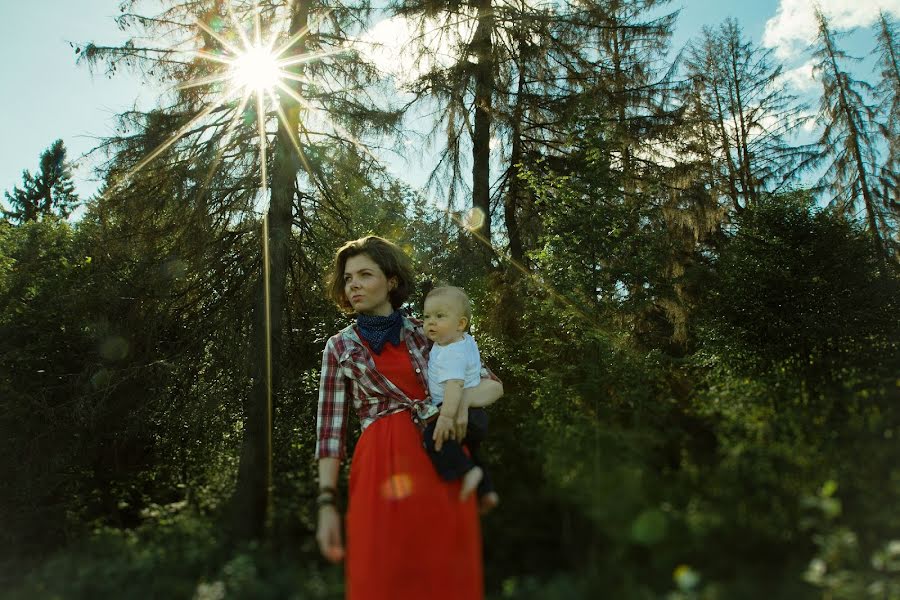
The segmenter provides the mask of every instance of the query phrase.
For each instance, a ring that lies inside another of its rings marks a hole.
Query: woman
[[[351,403],[364,429],[356,447],[351,465],[346,529],[347,535],[346,593],[349,600],[419,600],[426,597],[436,600],[481,600],[483,593],[480,534],[475,497],[459,501],[459,482],[444,482],[437,474],[423,448],[419,424],[428,404],[426,376],[430,343],[422,332],[421,323],[403,316],[398,309],[412,292],[413,276],[407,256],[397,246],[375,235],[349,242],[337,251],[329,281],[329,294],[345,312],[357,314],[357,322],[330,338],[324,351],[318,411],[316,456],[319,462],[319,481],[317,542],[324,557],[335,563],[344,558],[340,517],[336,501],[336,486]],[[487,406],[503,395],[502,383],[489,376],[463,396],[468,406]]]

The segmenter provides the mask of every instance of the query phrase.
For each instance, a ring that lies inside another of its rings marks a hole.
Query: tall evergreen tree
[[[773,62],[771,49],[763,49],[746,40],[736,20],[730,18],[717,29],[704,28],[700,38],[689,46],[685,63],[687,82],[683,100],[686,110],[685,162],[693,154],[698,156],[708,184],[718,196],[729,201],[733,210],[739,211],[749,203],[757,201],[762,193],[777,193],[781,188],[794,182],[794,177],[814,155],[812,147],[792,145],[790,138],[804,122],[804,107],[795,96],[784,89],[782,80],[783,66]]]
[[[880,122],[879,126],[888,151],[880,173],[884,194],[882,199],[885,205],[892,213],[890,223],[895,233],[900,225],[900,41],[896,21],[886,13],[882,11],[875,26],[877,43],[876,50],[878,61],[881,68],[881,77],[876,88],[877,97],[881,98],[879,109]]]
[[[430,64],[430,68],[409,85],[416,101],[436,101],[442,114],[434,129],[444,126],[446,133],[445,149],[429,182],[436,183],[441,175],[447,175],[447,185],[437,187],[448,195],[448,207],[452,209],[460,189],[471,188],[471,208],[478,213],[472,230],[490,240],[491,234],[491,144],[498,66],[503,59],[495,54],[504,48],[496,45],[498,13],[503,8],[494,5],[491,0],[473,0],[469,2],[417,0],[399,0],[391,4],[393,13],[412,22],[416,30],[409,49],[416,57],[417,64]],[[467,144],[471,147],[471,184],[466,185],[463,172],[465,160],[463,154]],[[451,53],[448,60],[436,59],[437,55],[447,51]],[[434,48],[429,45],[436,38],[440,39],[441,48]]]
[[[609,2],[572,5],[554,24],[554,35],[572,50],[555,56],[570,61],[564,64],[564,91],[549,101],[568,137],[558,152],[530,165],[525,172],[540,209],[542,250],[536,254],[541,271],[561,289],[577,291],[577,302],[627,327],[642,345],[683,351],[688,339],[688,314],[695,294],[700,251],[721,224],[722,212],[695,173],[686,173],[675,153],[683,135],[672,64],[667,58],[668,42],[678,13],[665,13],[666,2]]]
[[[123,66],[141,68],[146,74],[180,86],[169,106],[146,113],[129,113],[122,119],[127,134],[108,144],[117,151],[110,194],[126,183],[128,175],[138,167],[165,176],[166,169],[187,164],[194,175],[182,181],[183,198],[227,234],[254,237],[257,204],[268,201],[263,210],[267,224],[269,276],[261,268],[256,282],[247,338],[251,385],[243,404],[244,432],[237,486],[233,499],[233,526],[239,537],[259,537],[266,519],[271,449],[267,422],[275,407],[269,404],[269,389],[276,406],[280,390],[286,284],[291,267],[294,223],[304,232],[307,219],[327,219],[340,210],[341,196],[328,163],[353,150],[361,131],[373,134],[391,127],[395,119],[369,96],[377,71],[347,49],[368,16],[368,2],[227,2],[223,0],[188,2],[169,0],[160,13],[147,15],[135,10],[136,1],[126,2],[118,22],[125,28],[133,27],[169,44],[164,47],[149,47],[135,39],[120,47],[87,46],[78,50],[89,62],[105,61],[111,71]],[[298,59],[285,67],[289,73],[274,92],[276,108],[270,111],[266,104],[235,100],[221,103],[221,93],[231,82],[221,80],[221,60],[253,38],[255,18],[286,56]],[[266,137],[266,161],[261,160],[259,135]],[[269,198],[260,195],[260,182],[272,192]],[[245,120],[259,127],[241,127]]]
[[[837,45],[840,35],[833,31],[824,13],[817,9],[818,37],[814,57],[817,61],[815,70],[823,87],[818,119],[824,126],[819,140],[821,160],[829,162],[821,183],[835,192],[831,203],[853,219],[859,210],[865,214],[864,221],[875,245],[883,255],[886,223],[878,202],[876,181],[877,152],[875,135],[875,107],[867,100],[872,91],[870,83],[853,78],[842,63],[858,59],[850,56]]]
[[[35,221],[44,216],[54,214],[64,218],[68,216],[77,205],[79,201],[74,189],[70,166],[67,162],[67,153],[62,140],[57,140],[41,154],[39,168],[33,176],[28,170],[23,171],[23,187],[15,186],[11,192],[5,192],[5,197],[11,209],[2,209],[3,214],[15,223]]]
[[[708,234],[711,211],[695,206],[697,199],[687,193],[676,164],[670,159],[680,116],[672,96],[676,86],[666,52],[678,12],[664,12],[668,2],[653,0],[631,2],[601,0],[576,5],[571,18],[578,27],[570,34],[581,41],[580,63],[584,68],[576,76],[584,79],[577,119],[572,129],[573,146],[579,150],[568,161],[565,174],[571,178],[570,189],[584,189],[582,199],[588,205],[576,211],[571,207],[564,210],[583,215],[573,225],[586,242],[575,251],[586,259],[585,272],[590,283],[585,292],[588,297],[596,296],[601,306],[610,307],[638,338],[654,346],[673,336],[684,342],[685,298],[679,286],[698,240]],[[548,227],[549,240],[562,233],[556,226]],[[682,225],[694,222],[697,230]],[[569,218],[560,217],[559,225]]]
[[[589,84],[586,91],[591,101],[584,113],[589,126],[605,138],[620,177],[618,183],[625,203],[640,202],[641,191],[654,188],[654,171],[660,157],[661,143],[671,128],[673,116],[668,101],[673,88],[670,79],[671,71],[667,56],[670,39],[678,12],[664,12],[669,0],[598,0],[579,4],[575,17],[585,33],[583,55],[583,63],[594,67],[587,71]]]
[[[457,196],[463,188],[471,190],[471,206],[475,215],[472,230],[490,240],[491,234],[491,141],[498,59],[495,46],[497,14],[491,0],[473,0],[467,3],[421,0],[400,0],[391,4],[394,14],[413,23],[416,30],[409,49],[416,57],[416,64],[429,64],[428,70],[419,76],[409,86],[415,102],[434,101],[442,114],[433,129],[436,133],[443,125],[446,136],[445,147],[428,183],[447,195],[449,209],[455,209]],[[471,147],[471,178],[467,183],[464,173],[466,145]],[[451,57],[446,61],[437,58],[438,54],[449,50]],[[434,48],[430,45],[436,38],[440,40],[441,48]],[[436,29],[438,35],[425,33]]]

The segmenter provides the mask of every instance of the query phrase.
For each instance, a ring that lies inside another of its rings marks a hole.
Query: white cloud
[[[405,48],[413,32],[410,22],[401,16],[382,20],[369,29],[365,34],[355,45],[362,54],[387,74],[402,79],[414,67],[415,57]]]
[[[812,89],[817,85],[814,76],[814,61],[808,61],[800,66],[783,72],[779,82],[792,87],[796,90],[802,92],[808,91]]]
[[[813,112],[808,112],[807,114],[803,115],[806,119],[801,127],[802,130],[807,134],[811,134],[816,131],[819,127],[819,123],[816,119],[816,114]]]
[[[817,28],[814,12],[817,4],[835,29],[871,26],[876,20],[880,10],[896,15],[900,15],[900,0],[819,0],[815,2],[811,0],[782,0],[774,17],[767,21],[763,38],[763,46],[776,48],[776,54],[781,58],[791,58],[815,40]]]
[[[402,87],[412,82],[422,74],[436,67],[448,67],[453,64],[456,49],[472,34],[472,19],[462,19],[452,27],[442,28],[434,22],[426,23],[426,33],[419,36],[416,30],[417,23],[399,15],[380,21],[371,28],[355,44],[358,51],[371,61],[385,73],[394,78],[398,86]],[[423,43],[425,52],[418,46]]]

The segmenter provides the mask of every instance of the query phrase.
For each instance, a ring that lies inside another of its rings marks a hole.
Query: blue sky
[[[117,12],[116,2],[109,0],[0,0],[0,53],[3,57],[0,80],[4,91],[0,100],[0,189],[7,190],[20,182],[22,169],[36,170],[40,153],[58,138],[62,138],[69,149],[70,158],[74,159],[95,145],[97,137],[113,132],[113,115],[118,111],[131,107],[141,93],[140,83],[136,77],[123,74],[111,80],[102,75],[91,76],[87,68],[75,64],[76,55],[68,42],[92,40],[114,42],[125,39],[112,18]],[[83,182],[78,186],[82,190],[93,191],[94,184]]]
[[[20,182],[22,169],[36,170],[39,153],[60,137],[68,146],[70,158],[76,160],[96,144],[98,138],[113,133],[115,113],[137,104],[144,107],[152,105],[157,92],[132,74],[120,73],[110,80],[103,73],[91,74],[85,65],[75,65],[76,56],[68,41],[114,44],[126,39],[113,20],[118,11],[116,0],[0,0],[0,50],[4,93],[0,97],[0,190],[8,190]],[[671,6],[682,10],[674,42],[679,48],[706,25],[715,26],[728,17],[735,17],[751,39],[774,46],[784,57],[789,68],[801,68],[807,59],[802,50],[805,44],[803,37],[812,4],[811,0],[675,0]],[[819,4],[842,25],[864,24],[880,7],[900,15],[900,0],[820,0]],[[80,160],[76,172],[78,188],[82,195],[88,195],[96,189],[87,161]]]

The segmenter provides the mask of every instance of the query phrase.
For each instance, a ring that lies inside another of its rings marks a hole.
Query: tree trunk
[[[517,213],[519,198],[522,192],[519,178],[520,166],[523,158],[521,129],[523,116],[523,106],[525,102],[526,86],[524,67],[526,60],[525,54],[527,50],[525,42],[520,40],[518,46],[519,60],[520,60],[516,99],[513,115],[510,165],[509,178],[509,187],[504,204],[504,216],[509,242],[510,257],[524,267],[525,266],[524,247],[521,234],[519,217]]]
[[[490,197],[490,135],[492,116],[493,71],[491,34],[493,27],[493,16],[491,0],[477,0],[478,22],[472,44],[477,63],[474,68],[475,80],[475,95],[474,99],[475,109],[473,139],[473,208],[483,213],[482,226],[473,230],[476,234],[484,237],[489,243],[491,239]]]
[[[829,44],[830,59],[839,88],[840,110],[845,114],[845,119],[849,126],[848,134],[851,139],[852,158],[857,171],[857,175],[866,213],[866,221],[872,235],[873,245],[878,256],[884,259],[885,251],[877,221],[874,199],[870,189],[860,146],[860,134],[856,126],[856,122],[847,97],[847,86],[843,74],[839,71],[834,53]]]
[[[728,188],[735,211],[740,212],[743,208],[740,202],[740,193],[737,186],[738,174],[732,158],[730,141],[725,122],[726,116],[722,102],[722,99],[717,88],[717,83],[713,83],[713,91],[716,102],[717,117],[716,122],[721,140],[723,157],[728,171]]]
[[[294,146],[299,126],[299,105],[284,97],[282,103],[286,119],[279,121],[271,183],[271,198],[268,213],[269,305],[267,310],[265,273],[261,272],[255,295],[251,324],[250,352],[252,388],[244,403],[244,430],[236,488],[232,500],[232,530],[238,540],[257,539],[264,535],[271,505],[272,416],[279,387],[282,340],[282,329],[286,276],[289,263],[293,199],[296,193],[300,161]],[[309,3],[297,2],[294,8],[289,36],[308,26]],[[293,46],[294,53],[303,53],[303,40]]]

